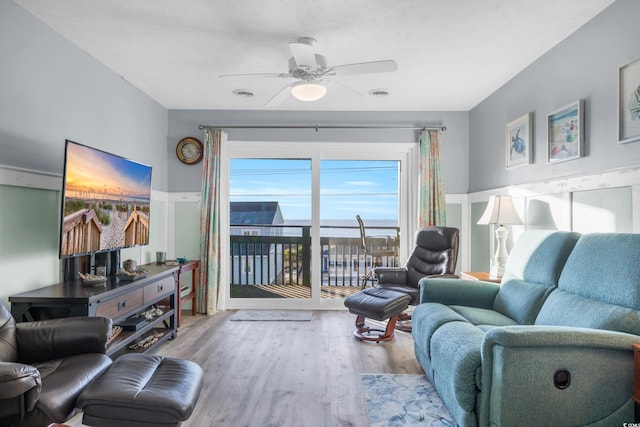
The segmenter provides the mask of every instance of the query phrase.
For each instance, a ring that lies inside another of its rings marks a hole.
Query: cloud
[[[346,184],[356,186],[377,186],[378,184],[372,181],[347,181]]]

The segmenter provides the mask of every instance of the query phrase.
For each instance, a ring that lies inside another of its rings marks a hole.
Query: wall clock
[[[196,138],[192,137],[185,137],[179,141],[176,147],[176,154],[179,160],[183,163],[188,165],[192,165],[196,164],[202,160],[203,156],[203,143]]]

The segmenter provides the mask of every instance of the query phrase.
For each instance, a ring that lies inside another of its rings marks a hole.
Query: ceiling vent
[[[377,89],[373,89],[368,92],[369,94],[370,95],[376,97],[385,97],[390,95],[390,92],[386,89],[379,88]]]
[[[254,93],[251,91],[247,89],[235,89],[237,90],[233,90],[233,94],[239,97],[249,98],[254,96]]]

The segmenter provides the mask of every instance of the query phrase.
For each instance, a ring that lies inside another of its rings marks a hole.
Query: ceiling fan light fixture
[[[304,81],[298,83],[292,87],[291,92],[294,97],[299,100],[308,102],[320,100],[326,94],[327,90],[326,86],[321,84],[310,81]]]

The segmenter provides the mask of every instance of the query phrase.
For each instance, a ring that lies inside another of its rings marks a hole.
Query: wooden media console
[[[133,352],[146,352],[166,341],[177,337],[178,293],[178,277],[180,266],[150,264],[141,266],[148,271],[146,277],[131,281],[121,279],[112,275],[103,284],[89,285],[80,280],[61,283],[10,296],[12,314],[17,321],[29,321],[76,316],[102,316],[111,318],[114,325],[124,325],[117,336],[110,341],[107,347],[107,354],[114,358],[122,354]],[[149,312],[149,319],[144,316],[145,312]]]

